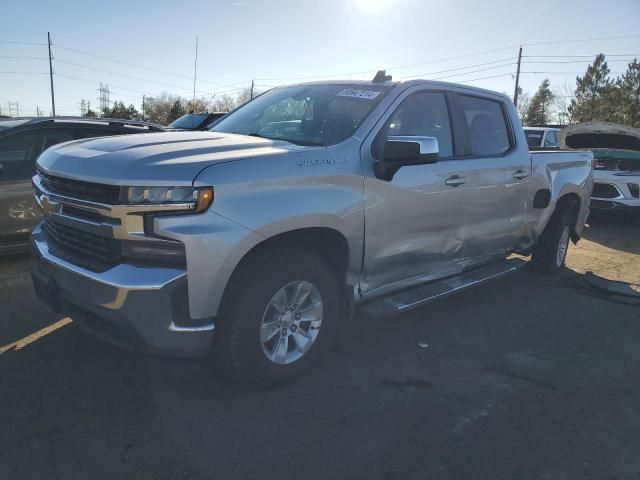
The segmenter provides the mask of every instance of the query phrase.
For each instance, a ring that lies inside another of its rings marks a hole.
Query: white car
[[[594,188],[592,193],[590,209],[595,210],[631,210],[640,211],[640,129],[607,122],[594,121],[566,126],[561,131],[559,137],[561,148],[593,150],[594,156]]]
[[[640,152],[628,150],[608,149],[592,149],[596,160],[594,175],[594,186],[591,203],[591,209],[623,209],[632,208],[640,210]]]

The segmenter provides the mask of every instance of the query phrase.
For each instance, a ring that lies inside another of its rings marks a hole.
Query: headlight
[[[137,187],[128,187],[126,194],[127,203],[134,205],[159,205],[188,204],[187,208],[196,212],[206,211],[211,204],[214,196],[212,187]]]

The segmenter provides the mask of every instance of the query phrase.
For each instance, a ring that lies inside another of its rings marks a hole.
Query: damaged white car
[[[564,128],[561,133],[561,142],[563,146],[571,148],[588,148],[592,150],[596,161],[594,172],[594,186],[590,206],[591,210],[613,210],[620,211],[625,210],[640,212],[640,129],[602,122],[589,122],[569,126]]]

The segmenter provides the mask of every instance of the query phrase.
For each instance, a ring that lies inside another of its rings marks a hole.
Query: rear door
[[[525,216],[527,203],[530,197],[529,193],[531,169],[530,155],[526,146],[517,147],[514,126],[510,120],[508,107],[501,97],[477,96],[459,93],[455,98],[455,111],[466,128],[469,150],[467,175],[469,200],[466,215],[467,222],[465,232],[465,256],[469,264],[482,262],[493,256],[504,254],[514,248],[521,239],[524,232]]]

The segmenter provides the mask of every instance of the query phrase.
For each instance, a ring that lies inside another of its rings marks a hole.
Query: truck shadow
[[[638,255],[640,255],[640,241],[637,236],[640,235],[640,216],[620,215],[610,216],[600,215],[590,217],[589,222],[590,227],[583,231],[582,237],[587,240],[612,249]]]

